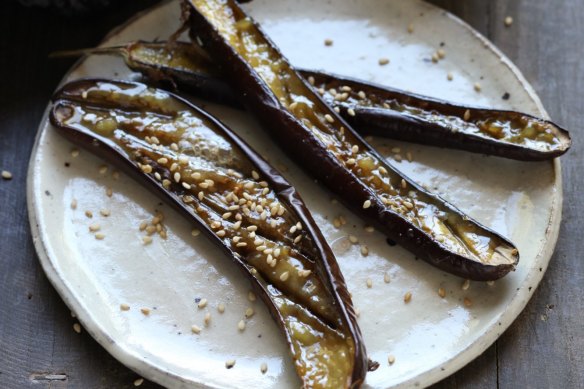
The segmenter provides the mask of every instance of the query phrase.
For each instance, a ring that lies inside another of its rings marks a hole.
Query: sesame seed
[[[198,194],[198,198],[201,202],[203,200],[204,196],[204,192],[200,191]]]
[[[504,24],[506,27],[510,27],[513,23],[513,18],[510,16],[506,16],[504,20]]]
[[[239,242],[241,243],[237,243],[236,246],[237,247],[243,247],[247,246],[247,243],[245,242]]]
[[[388,358],[388,362],[391,366],[395,361],[395,357],[393,355],[389,355]]]
[[[171,172],[176,171],[174,170],[178,169],[178,164],[176,163],[172,163],[170,169]]]
[[[380,58],[378,62],[379,64],[379,65],[383,66],[388,64],[389,63],[389,59],[387,58]]]
[[[366,284],[368,288],[372,288],[373,284],[373,282],[369,277],[366,281]]]
[[[197,325],[192,325],[191,328],[192,333],[196,334],[200,334],[200,333],[202,329]]]
[[[106,236],[102,233],[96,233],[95,235],[95,239],[99,240],[103,240],[105,237]]]
[[[354,165],[356,162],[357,161],[353,158],[349,158],[346,163],[348,164],[346,165]]]
[[[472,301],[467,297],[465,297],[463,301],[464,305],[467,307],[471,307],[472,305]]]
[[[180,182],[181,178],[181,174],[179,172],[175,172],[173,176],[174,179],[176,183]]]
[[[366,97],[366,95],[364,91],[359,91],[358,93],[358,97],[361,99],[365,99]]]
[[[336,106],[333,108],[336,113],[340,113],[340,108],[337,106]]]
[[[451,72],[447,73],[447,79],[448,81],[452,81],[453,79],[453,74],[454,73]]]
[[[266,363],[262,363],[260,367],[260,370],[262,374],[265,374],[267,372],[268,368],[268,367]]]
[[[436,53],[432,54],[431,59],[433,63],[438,63],[439,59],[438,55],[439,54]]]
[[[358,153],[359,149],[358,145],[353,145],[351,148],[351,152],[354,154]]]
[[[284,272],[280,275],[279,279],[284,282],[285,281],[289,278],[289,273],[290,272],[286,271]]]
[[[470,286],[470,281],[471,280],[467,279],[462,283],[461,288],[463,290],[468,290]]]
[[[374,227],[372,226],[365,226],[364,229],[366,232],[371,233],[375,231]]]
[[[407,152],[406,155],[407,160],[410,162],[412,162],[413,158],[411,152]]]
[[[238,324],[238,330],[240,331],[244,331],[246,327],[246,324],[244,320],[240,320]]]
[[[487,283],[486,281],[487,285],[492,286],[495,284],[495,281],[487,281]]]
[[[478,82],[474,84],[474,89],[476,92],[480,92],[482,88],[481,87],[480,82],[479,84]]]
[[[401,162],[402,160],[402,156],[400,154],[396,154],[393,156],[394,158],[397,162]]]
[[[333,40],[331,39],[325,39],[324,42],[325,46],[332,46],[333,44]]]
[[[144,379],[142,378],[138,378],[140,379],[136,379],[133,383],[133,385],[137,387],[138,386],[142,385],[144,381]]]
[[[223,303],[219,303],[217,307],[218,312],[220,313],[224,313],[225,311],[225,304]]]
[[[297,230],[300,230],[298,231],[302,230],[302,226],[301,222],[297,222],[296,225]]]
[[[382,166],[381,165],[378,169],[381,174],[386,174],[388,173],[386,168]]]
[[[405,188],[406,190],[407,184],[404,178],[403,180],[402,178],[401,182],[401,186],[404,190]]]
[[[297,235],[299,236],[296,236],[293,242],[296,244],[297,243],[299,243],[302,238],[302,235]]]
[[[93,216],[93,215],[92,211],[88,210],[85,211],[85,216],[89,218],[92,218]]]
[[[200,300],[197,306],[198,306],[199,309],[202,309],[206,307],[208,303],[208,300],[205,298],[204,298]]]
[[[153,240],[152,237],[148,236],[144,236],[142,239],[144,245],[146,245],[152,243]]]
[[[437,54],[440,59],[444,59],[446,55],[445,51],[442,49],[438,49]]]
[[[438,289],[438,295],[442,298],[444,298],[446,295],[446,293],[445,289],[441,287],[441,288]]]
[[[249,301],[253,302],[256,301],[256,296],[254,292],[253,291],[249,291],[247,296]]]
[[[71,203],[70,205],[71,209],[75,210],[77,207],[77,201],[76,199],[72,199]]]
[[[111,211],[107,209],[102,209],[101,211],[100,209],[100,214],[105,217],[109,217],[111,215]]]
[[[125,311],[126,311],[130,310],[130,306],[127,304],[126,303],[122,303],[121,305],[120,303],[120,310]]]
[[[370,200],[366,200],[363,204],[363,209],[366,209],[370,207],[371,206],[371,202]]]
[[[204,317],[204,324],[205,326],[209,326],[210,324],[211,318],[211,314],[208,312],[207,312]]]
[[[150,314],[151,310],[148,308],[141,308],[140,310],[142,314],[148,316]]]
[[[234,360],[229,360],[225,362],[225,367],[228,369],[230,369],[234,367],[236,363],[236,361]]]
[[[366,245],[362,245],[360,249],[360,251],[363,256],[367,256],[369,253],[368,247]]]
[[[166,164],[168,163],[168,159],[164,157],[162,157],[158,159],[157,162],[157,163],[162,164]]]
[[[78,153],[80,153],[78,149],[72,149],[71,154],[72,157],[75,158],[80,154]]]
[[[217,231],[216,235],[220,237],[224,237],[226,235],[226,231],[224,230],[221,230]]]
[[[185,182],[183,182],[182,185],[185,189],[189,190],[191,189],[191,185]]]
[[[254,314],[255,313],[253,309],[254,308],[248,307],[245,312],[245,314],[244,314],[246,318],[251,318]]]
[[[80,332],[81,334],[81,327],[79,323],[75,323],[74,325],[73,323],[73,328],[75,332],[79,334]]]
[[[222,217],[224,219],[229,219],[232,215],[232,213],[231,212],[227,212],[223,214]]]
[[[412,293],[411,292],[407,292],[404,296],[404,303],[408,303],[410,302],[412,297]]]
[[[390,277],[389,273],[386,272],[384,275],[384,282],[386,283],[390,283]]]
[[[334,118],[329,114],[325,114],[324,118],[325,118],[326,121],[330,123],[334,123]]]
[[[353,235],[349,235],[348,240],[349,238],[349,241],[353,244],[357,244],[359,241],[357,237]]]
[[[194,237],[199,236],[200,234],[200,230],[196,229],[194,229],[191,231],[191,235]]]
[[[302,269],[297,271],[299,276],[304,278],[309,276],[312,272],[313,271],[309,270]]]
[[[108,169],[108,167],[104,165],[103,165],[101,166],[100,166],[99,170],[99,174],[103,175],[107,173]]]
[[[164,179],[162,182],[163,187],[165,188],[169,188],[169,187],[171,183],[171,181],[167,179]]]
[[[347,112],[350,116],[355,116],[355,112],[353,108],[349,108],[348,107]]]
[[[407,30],[410,34],[414,32],[414,27],[412,23],[411,22],[408,26]]]
[[[258,180],[259,179],[259,175],[255,170],[251,172],[252,176],[255,180]]]
[[[89,231],[94,232],[99,231],[101,227],[100,228],[100,224],[96,223],[92,223],[94,224],[89,225]]]

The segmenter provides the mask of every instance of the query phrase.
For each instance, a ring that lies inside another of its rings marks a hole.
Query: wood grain
[[[48,61],[47,54],[55,50],[94,46],[111,29],[141,9],[157,1],[123,1],[111,12],[82,19],[68,19],[42,11],[24,8],[10,1],[0,3],[0,123],[0,170],[10,170],[15,178],[10,181],[0,180],[0,298],[0,388],[130,388],[138,376],[111,357],[87,333],[76,334],[72,327],[75,321],[42,272],[33,248],[26,214],[25,181],[27,165],[38,123],[51,93],[71,64],[71,60]],[[459,16],[488,37],[515,62],[538,92],[552,117],[573,131],[574,143],[572,150],[562,159],[564,183],[564,217],[557,248],[545,278],[525,310],[497,343],[463,369],[437,384],[432,388],[584,388],[584,301],[581,288],[584,284],[583,237],[584,204],[581,197],[584,162],[581,124],[584,120],[584,51],[580,48],[584,34],[584,1],[566,0],[560,3],[543,0],[431,0]],[[502,20],[509,15],[515,19],[512,27],[505,28]],[[141,387],[159,387],[146,381]]]

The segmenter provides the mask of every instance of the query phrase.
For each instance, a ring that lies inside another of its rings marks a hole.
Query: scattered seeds
[[[331,39],[325,39],[324,42],[325,46],[332,46],[333,44],[333,40]]]
[[[254,292],[253,291],[249,291],[248,294],[248,300],[252,302],[254,302],[256,300],[256,296]]]
[[[444,288],[440,287],[438,290],[438,295],[442,298],[444,298],[446,296],[446,292]]]
[[[146,315],[147,317],[150,313],[152,311],[148,308],[141,308],[140,310],[142,314]]]
[[[353,108],[349,108],[348,107],[347,112],[350,116],[355,116],[356,113],[355,112]]]
[[[99,174],[103,175],[107,173],[108,169],[108,167],[104,165],[103,165],[101,166],[100,166],[99,170]]]
[[[225,367],[228,369],[230,369],[234,367],[236,363],[236,361],[234,360],[229,360],[225,362]]]
[[[359,241],[357,237],[353,235],[349,235],[348,240],[349,238],[349,241],[353,244],[357,244]]]
[[[442,49],[438,49],[437,54],[437,55],[439,58],[440,59],[444,59],[446,55],[446,52]]]
[[[148,236],[144,236],[142,239],[144,245],[146,245],[152,243],[153,240],[152,237]]]
[[[223,303],[219,303],[217,307],[218,312],[220,313],[224,313],[225,311],[225,304]]]
[[[255,312],[254,312],[253,308],[249,307],[248,307],[245,312],[245,314],[244,314],[246,318],[249,318],[253,316]]]
[[[103,240],[105,237],[106,236],[102,233],[96,233],[95,235],[95,239],[99,240]]]
[[[211,313],[207,312],[204,317],[204,324],[205,326],[209,326],[211,321]]]
[[[366,200],[363,204],[363,209],[366,209],[370,207],[371,206],[371,202],[370,200]]]
[[[470,280],[468,279],[466,279],[462,284],[461,286],[462,290],[468,290],[470,286]]]
[[[112,188],[107,187],[106,190],[106,194],[108,197],[112,197],[113,193],[113,192]]]
[[[72,199],[71,203],[70,205],[71,209],[75,210],[77,208],[77,204],[78,204],[76,199]]]
[[[99,231],[101,227],[100,228],[100,224],[96,223],[92,223],[94,224],[89,225],[89,230],[90,232],[94,232]]]
[[[89,218],[92,218],[93,216],[93,215],[92,211],[86,210],[85,212],[85,216]]]
[[[513,18],[510,16],[506,16],[504,20],[504,24],[506,27],[510,27],[513,23]]]
[[[388,64],[390,62],[388,58],[380,58],[378,62],[379,64],[379,65],[383,66]]]
[[[143,384],[144,380],[143,378],[139,378],[137,379],[133,382],[134,386],[141,386]]]
[[[375,231],[374,227],[372,226],[365,226],[364,229],[366,232],[371,233]]]
[[[121,305],[120,303],[120,310],[125,311],[126,311],[130,310],[130,306],[127,304],[126,303],[122,303]]]
[[[102,209],[101,211],[100,209],[100,214],[105,217],[109,217],[111,215],[111,211],[107,209]]]
[[[200,334],[200,333],[202,329],[197,325],[192,325],[191,329],[192,333],[196,334]]]
[[[207,306],[208,302],[209,301],[205,298],[204,298],[200,300],[198,304],[198,308],[201,309],[205,308]]]
[[[471,110],[467,109],[464,114],[463,118],[466,122],[467,121],[470,119],[471,113],[470,115],[470,111]]]
[[[200,235],[200,230],[196,229],[194,229],[191,231],[191,235],[195,237]]]
[[[390,277],[389,273],[386,272],[384,275],[384,282],[386,283],[390,283]]]
[[[282,273],[279,278],[280,278],[280,280],[284,282],[285,281],[289,278],[289,273],[290,272],[286,271]]]
[[[373,284],[373,282],[369,277],[366,281],[366,284],[368,288],[372,288]]]
[[[268,368],[268,367],[266,363],[262,363],[260,367],[260,370],[262,374],[265,374],[267,372]]]
[[[79,150],[77,149],[72,149],[71,154],[72,157],[75,158],[79,155]]]
[[[487,283],[486,281],[487,285],[492,286],[495,284],[495,281],[487,281]]]
[[[388,358],[388,362],[391,366],[395,361],[395,357],[393,355],[389,355]]]
[[[452,81],[453,79],[453,73],[449,72],[447,75],[447,79],[448,81]]]
[[[467,297],[465,297],[463,301],[464,305],[467,307],[471,307],[472,305],[472,301]]]
[[[244,331],[246,327],[246,324],[244,320],[240,320],[238,324],[238,330],[240,331]]]
[[[480,82],[479,84],[478,82],[474,84],[474,89],[476,92],[480,92],[482,88],[481,87]]]
[[[361,253],[363,256],[367,256],[369,253],[368,247],[366,245],[362,245],[360,249]]]
[[[409,303],[410,302],[412,297],[412,293],[411,292],[407,292],[404,296],[404,301],[405,303]]]
[[[81,327],[79,323],[75,323],[74,325],[73,323],[73,328],[75,332],[79,334],[80,332],[81,334]]]

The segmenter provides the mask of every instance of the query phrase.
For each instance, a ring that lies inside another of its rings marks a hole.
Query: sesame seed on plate
[[[191,328],[192,333],[196,334],[200,334],[200,333],[202,329],[197,325],[192,325]]]
[[[246,324],[244,320],[240,320],[238,323],[238,330],[240,331],[244,331],[246,327]]]
[[[504,20],[504,24],[506,27],[510,27],[513,23],[513,18],[510,16],[506,16]]]
[[[143,378],[140,378],[136,379],[133,383],[133,385],[137,387],[142,385],[144,381],[144,379]]]
[[[390,277],[389,273],[386,272],[384,275],[384,282],[386,283],[390,283]]]
[[[467,279],[462,283],[461,288],[463,290],[468,290],[470,286],[470,281],[471,280]]]
[[[142,314],[148,316],[150,314],[151,310],[148,308],[141,308],[140,310]]]
[[[130,306],[127,304],[126,303],[122,303],[121,305],[120,303],[120,310],[125,311],[126,311],[130,310]]]
[[[347,112],[350,116],[355,116],[355,112],[353,108],[349,108],[348,107]]]
[[[225,362],[225,367],[228,369],[230,369],[234,367],[236,363],[236,361],[232,359],[233,360],[229,360]]]
[[[446,296],[446,292],[444,288],[440,287],[438,290],[438,295],[442,298],[444,298]]]
[[[289,273],[290,272],[286,271],[284,272],[280,275],[279,279],[284,282],[289,278]]]
[[[371,200],[366,200],[363,204],[363,209],[367,209],[368,208],[371,206]]]
[[[71,209],[75,210],[77,208],[77,204],[78,204],[76,199],[72,199],[71,202],[70,206],[71,208]]]
[[[248,307],[245,312],[245,314],[244,314],[246,318],[249,318],[253,316],[255,312],[254,312],[253,308],[249,307]]]
[[[75,323],[74,325],[73,323],[73,328],[75,332],[79,334],[80,332],[81,334],[81,327],[79,323]]]
[[[96,233],[95,235],[95,239],[99,240],[103,240],[105,237],[106,236],[102,233]]]
[[[380,58],[378,62],[379,64],[379,65],[383,66],[388,64],[390,62],[388,58]]]
[[[219,303],[217,307],[218,312],[220,313],[224,313],[225,311],[225,304],[223,303]]]
[[[201,309],[205,308],[207,306],[208,302],[209,301],[205,298],[204,298],[200,300],[198,304],[198,308]]]
[[[211,317],[211,313],[209,312],[207,312],[204,317],[204,324],[205,326],[209,326],[210,325]]]
[[[332,46],[333,44],[333,40],[331,39],[325,39],[324,42],[325,46]]]
[[[267,364],[265,362],[261,364],[260,369],[261,373],[264,374],[267,372],[268,368]]]
[[[373,284],[373,282],[369,277],[366,281],[367,288],[372,288]]]
[[[411,292],[407,292],[404,296],[404,301],[405,303],[409,303],[410,302],[412,297],[412,293]]]
[[[389,355],[388,358],[388,362],[391,366],[395,361],[395,357],[393,355]]]
[[[151,236],[144,236],[142,239],[142,241],[144,245],[151,244],[153,240]]]

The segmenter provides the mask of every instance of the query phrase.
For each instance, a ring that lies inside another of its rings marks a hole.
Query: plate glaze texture
[[[89,333],[116,358],[145,377],[168,387],[224,387],[296,388],[300,385],[285,343],[263,304],[248,300],[249,283],[223,254],[201,236],[191,236],[191,224],[133,181],[82,149],[76,157],[75,147],[57,135],[44,118],[31,159],[28,190],[29,212],[37,251],[49,279]],[[524,307],[544,273],[556,241],[561,209],[561,178],[559,161],[527,163],[376,138],[371,141],[394,166],[486,225],[510,238],[518,247],[522,256],[517,270],[495,284],[472,282],[463,288],[464,280],[444,273],[415,258],[400,247],[388,245],[383,234],[367,231],[362,221],[334,200],[334,196],[305,174],[273,144],[250,115],[243,112],[195,100],[227,124],[284,173],[299,190],[337,256],[360,315],[359,322],[370,357],[380,363],[380,369],[367,375],[366,388],[427,386],[456,371],[484,351],[506,329]],[[457,18],[422,1],[311,1],[255,0],[245,6],[296,66],[325,70],[459,102],[518,110],[546,116],[540,101],[520,74],[500,52]],[[171,1],[142,14],[111,34],[103,43],[104,47],[138,39],[167,38],[179,25],[179,3]],[[66,78],[95,77],[137,79],[117,57],[92,57],[82,60]],[[169,239],[155,238],[151,245],[143,245],[140,224],[151,219],[156,212],[162,212]],[[236,326],[250,305],[256,312],[241,333]],[[203,316],[210,311],[212,319],[198,336],[191,333],[193,323],[203,327]],[[87,226],[99,222],[104,239],[98,240]],[[441,47],[447,55],[436,64],[430,58]],[[205,309],[196,308],[200,297],[209,300]],[[332,223],[341,216],[347,222],[338,229]],[[225,361],[235,359],[236,367],[226,370]],[[262,362],[269,366],[266,375],[259,372]],[[359,244],[350,244],[349,234],[359,238]],[[221,302],[227,307],[222,315],[216,308]],[[404,303],[405,293],[413,294],[410,303]],[[361,255],[362,244],[368,247],[368,256]],[[389,58],[389,64],[379,65],[379,58]],[[437,294],[440,287],[447,292],[443,299]],[[141,307],[151,309],[150,315],[141,314]],[[481,92],[474,91],[474,83],[481,83]],[[501,98],[507,91],[512,96],[508,101]],[[393,364],[387,363],[389,354],[396,358]],[[396,160],[394,154],[413,157]],[[122,303],[131,307],[126,311],[119,309]]]

